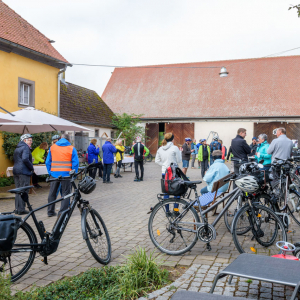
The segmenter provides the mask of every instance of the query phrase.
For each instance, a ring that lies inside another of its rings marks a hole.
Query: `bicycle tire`
[[[37,244],[37,239],[35,233],[31,227],[27,222],[22,223],[17,231],[17,237],[13,247],[11,251],[10,262],[7,258],[0,256],[0,272],[11,276],[11,282],[15,282],[23,276],[24,276],[31,266],[35,258],[36,252],[35,250],[18,252],[16,250],[20,248],[14,245],[29,244]],[[5,259],[7,259],[7,263],[5,264]]]
[[[240,209],[233,221],[232,228],[232,234],[234,243],[237,249],[241,253],[245,253],[267,255],[271,255],[278,254],[278,250],[276,246],[276,241],[286,241],[287,239],[285,228],[283,223],[274,211],[265,206],[258,204],[255,205],[255,212],[257,215],[257,220],[259,221],[259,225],[253,223],[252,211],[249,205],[247,204]],[[246,234],[241,235],[239,228],[239,222],[242,217],[244,218],[246,226],[250,227]],[[271,239],[266,241],[262,239],[267,237]],[[271,230],[266,229],[271,226]],[[267,225],[263,227],[264,223]],[[266,214],[262,213],[265,212]]]
[[[146,158],[147,163],[148,162],[152,162],[153,158],[153,157],[150,153]]]
[[[91,253],[96,260],[100,263],[105,265],[109,263],[111,259],[111,243],[108,231],[106,226],[103,220],[100,215],[97,211],[93,209],[89,210],[90,209],[85,209],[82,215],[82,228],[83,236]],[[95,245],[99,249],[98,253],[95,249]],[[93,241],[94,247],[92,244]]]
[[[170,226],[171,221],[175,219],[174,212],[171,211],[172,216],[166,216],[166,205],[169,205],[170,210],[174,208],[174,204],[178,204],[179,214],[189,205],[185,200],[179,199],[171,198],[157,204],[153,209],[150,215],[148,225],[148,230],[150,238],[154,245],[162,252],[171,255],[181,255],[193,248],[197,241],[197,234],[193,232],[189,232],[180,230],[172,230],[172,233],[168,232],[168,230],[166,226]],[[192,206],[187,212],[183,218],[179,220],[179,221],[184,222],[200,222],[199,217],[195,209]],[[169,238],[171,238],[167,247],[161,243],[167,244]],[[196,229],[194,225],[189,225],[191,228]],[[190,239],[187,246],[186,239]],[[182,233],[182,232],[184,232],[184,238]],[[176,247],[171,247],[174,245]],[[182,245],[184,247],[181,249]],[[185,219],[182,221],[184,217]],[[167,249],[172,248],[174,249]]]

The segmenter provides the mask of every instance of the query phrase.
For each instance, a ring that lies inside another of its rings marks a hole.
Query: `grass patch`
[[[19,292],[15,294],[13,298],[0,298],[7,300],[13,299],[16,300],[63,300],[65,299],[88,300],[133,299],[143,296],[152,291],[160,288],[168,283],[169,272],[165,269],[161,269],[159,261],[153,256],[153,252],[148,255],[145,250],[141,248],[136,248],[132,255],[128,256],[125,265],[90,269],[82,274],[61,280],[47,286],[34,289],[29,292]],[[6,282],[6,291],[9,290],[8,297],[10,293],[9,281],[3,277],[0,281],[0,293],[4,291],[1,284]]]
[[[251,284],[253,282],[251,281],[253,280],[249,279],[247,280],[246,281],[246,282]]]

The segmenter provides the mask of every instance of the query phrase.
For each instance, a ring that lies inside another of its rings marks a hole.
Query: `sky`
[[[56,42],[52,45],[71,63],[84,64],[95,64],[121,66],[134,66],[209,61],[261,57],[293,48],[300,47],[300,21],[295,10],[288,10],[289,6],[298,4],[299,0],[166,0],[32,0],[2,0],[46,36]],[[101,96],[110,78],[114,68],[79,66],[68,67],[66,74],[66,81],[94,90]],[[300,49],[283,54],[286,55],[300,55]]]

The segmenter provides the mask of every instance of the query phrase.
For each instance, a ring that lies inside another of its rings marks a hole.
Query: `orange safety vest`
[[[51,170],[52,172],[59,171],[68,171],[68,172],[72,170],[72,158],[73,146],[59,146],[55,144],[51,146],[51,156],[52,154]]]
[[[222,159],[225,160],[225,146],[222,146]]]

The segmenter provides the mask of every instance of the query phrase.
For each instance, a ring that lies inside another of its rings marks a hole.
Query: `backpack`
[[[12,248],[17,237],[17,231],[19,227],[19,225],[22,219],[21,218],[14,215],[1,215],[0,213],[0,256],[4,256],[9,255]]]
[[[169,195],[179,196],[184,195],[187,191],[187,187],[184,183],[184,181],[188,181],[187,177],[184,174],[178,166],[177,164],[171,163],[171,164],[167,169],[166,168],[165,179],[161,179],[162,194],[163,193],[165,193]]]

